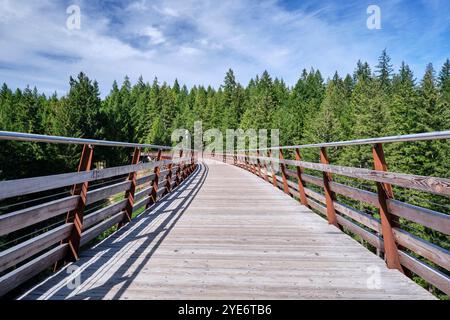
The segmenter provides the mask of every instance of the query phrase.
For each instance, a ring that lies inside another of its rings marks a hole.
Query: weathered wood
[[[7,269],[20,263],[25,260],[46,249],[52,245],[61,241],[68,237],[74,224],[65,224],[58,227],[25,241],[5,250],[0,252],[0,273]]]
[[[102,221],[106,218],[107,218],[121,211],[125,210],[127,202],[127,199],[122,199],[122,200],[100,209],[85,216],[84,222],[84,226],[83,224],[85,230]]]
[[[432,295],[400,273],[387,269],[383,260],[372,254],[350,237],[330,226],[324,220],[279,190],[236,167],[220,164],[207,167],[203,164],[186,186],[174,190],[175,196],[165,198],[164,205],[155,206],[90,250],[84,251],[84,257],[78,263],[82,284],[72,291],[64,287],[68,277],[63,271],[48,281],[37,286],[22,297],[26,299],[145,299],[159,298],[176,299],[278,299],[282,298],[299,299],[433,299]],[[373,289],[367,287],[368,269],[375,267],[379,268],[383,288]]]
[[[170,160],[161,160],[161,161],[149,163],[142,163],[135,165],[128,165],[97,170],[92,170],[88,172],[78,172],[38,177],[4,181],[0,182],[0,200],[7,198],[39,192],[87,182],[105,179],[130,173],[131,172],[152,169],[158,166],[165,165],[171,162]]]
[[[383,240],[379,237],[372,233],[362,228],[349,220],[344,218],[344,217],[337,215],[337,220],[340,225],[346,228],[351,232],[357,235],[358,235],[373,246],[381,250],[384,250],[383,244]]]
[[[140,200],[149,194],[149,193],[153,187],[153,186],[150,185],[150,186],[141,190],[135,194],[135,201],[139,201]]]
[[[417,223],[446,234],[450,234],[450,216],[439,212],[424,208],[409,204],[393,199],[387,199],[388,209],[390,213]],[[379,205],[377,195],[376,193],[359,189],[331,181],[330,186],[332,191],[341,195],[378,207]],[[309,175],[303,174],[302,177],[305,182],[311,183],[319,187],[323,187],[323,183],[322,179]]]
[[[98,224],[91,228],[83,232],[81,237],[80,246],[84,246],[103,232],[117,224],[124,218],[125,212],[121,211]]]
[[[450,179],[441,178],[390,172],[385,172],[367,169],[315,163],[284,159],[283,163],[287,165],[297,166],[301,166],[302,168],[309,169],[336,174],[365,180],[380,182],[431,193],[448,196],[450,195]],[[279,161],[277,158],[269,158],[268,161]]]
[[[407,268],[422,278],[426,281],[433,285],[448,295],[450,295],[450,277],[432,268],[428,265],[413,257],[407,253],[403,251],[399,251],[399,255],[401,263]]]
[[[6,274],[0,278],[0,297],[11,290],[33,277],[44,270],[49,267],[57,261],[62,259],[66,254],[68,250],[68,244],[61,244],[40,256],[30,261],[16,269]]]
[[[119,193],[124,192],[128,189],[129,189],[131,185],[131,181],[126,180],[128,181],[124,181],[111,185],[107,186],[93,190],[88,191],[87,196],[86,205],[88,205],[115,195]]]
[[[147,206],[150,202],[150,197],[148,197],[144,198],[144,199],[137,202],[135,204],[133,208],[133,213],[136,212],[144,206]]]
[[[148,175],[138,178],[136,182],[137,186],[139,186],[146,183],[151,182],[152,182],[155,176],[155,174],[153,173],[149,175]]]
[[[37,205],[32,207],[1,215],[0,216],[0,236],[7,234],[40,222],[57,216],[74,209],[78,202],[79,196],[71,196]]]
[[[393,233],[396,240],[400,245],[412,251],[417,254],[422,256],[446,269],[446,270],[450,270],[450,252],[447,250],[422,239],[412,234],[398,228],[393,228]]]
[[[397,269],[402,272],[403,272],[398,253],[398,250],[393,233],[392,228],[398,225],[398,221],[394,219],[388,209],[387,203],[388,199],[393,199],[393,192],[390,184],[377,182],[377,187],[379,206],[379,212],[381,219],[382,232],[384,243],[385,258],[388,268]],[[387,167],[382,146],[381,144],[375,144],[372,149],[375,170],[384,172],[387,171]]]
[[[435,211],[428,209],[405,203],[398,201],[399,200],[390,199],[388,202],[388,208],[391,213],[422,225],[443,233],[449,235],[450,235],[450,215],[445,214]]]

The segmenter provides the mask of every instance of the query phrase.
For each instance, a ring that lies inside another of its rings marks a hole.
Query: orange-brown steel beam
[[[332,177],[331,173],[323,172],[323,177],[324,187],[326,202],[327,216],[329,224],[334,225],[339,228],[336,216],[336,212],[334,206],[334,202],[335,196],[330,187],[330,182],[332,181]],[[326,148],[322,147],[320,150],[320,162],[323,164],[329,164],[329,160],[326,152]]]
[[[70,249],[66,258],[66,261],[75,261],[79,259],[78,255],[83,226],[83,217],[84,209],[86,205],[87,194],[88,188],[88,181],[80,184],[74,185],[72,189],[72,195],[78,195],[80,196],[79,200],[75,209],[69,212],[66,217],[66,223],[71,223],[72,221],[74,225],[72,231],[67,240]],[[86,171],[90,171],[92,163],[93,153],[93,146],[89,145],[84,145],[83,148],[78,168],[78,172]]]
[[[391,184],[377,182],[377,189],[379,205],[379,211],[381,219],[382,233],[384,242],[385,258],[388,268],[397,269],[404,272],[400,262],[398,250],[393,233],[392,228],[398,225],[398,223],[394,217],[390,214],[388,209],[387,200],[394,198]],[[374,145],[372,149],[374,164],[374,169],[378,171],[387,171],[387,165],[385,159],[383,148],[381,143]]]
[[[279,152],[280,166],[282,177],[283,189],[285,193],[291,196],[292,196],[289,190],[289,187],[287,181],[286,171],[286,167],[284,163],[281,162],[284,160],[283,152],[280,148]]]
[[[150,196],[150,200],[146,207],[147,208],[156,203],[157,199],[158,184],[159,182],[160,168],[161,167],[157,166],[154,168],[154,172],[155,176],[154,178],[151,192],[149,196]],[[158,150],[158,153],[155,161],[157,162],[161,160],[161,155],[162,149]]]
[[[120,228],[122,226],[126,223],[131,221],[134,203],[134,197],[136,188],[136,184],[137,172],[133,172],[129,173],[128,179],[131,183],[130,188],[126,191],[125,198],[126,200],[127,198],[127,203],[125,209],[125,216],[123,221],[119,223],[118,227]],[[134,150],[131,164],[134,165],[139,163],[140,157],[140,152],[141,154],[140,148],[135,148]]]
[[[298,188],[300,201],[303,205],[308,206],[307,198],[306,196],[304,184],[302,178],[302,170],[300,166],[296,166],[298,182]],[[296,148],[295,151],[295,157],[296,161],[301,161],[301,157],[299,148]]]

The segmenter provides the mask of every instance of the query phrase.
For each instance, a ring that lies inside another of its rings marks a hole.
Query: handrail
[[[165,146],[52,136],[0,131],[0,140],[9,140],[50,143],[79,144],[83,146],[77,172],[12,180],[0,181],[0,200],[55,190],[63,187],[72,186],[71,194],[55,200],[50,200],[28,207],[0,215],[0,237],[9,237],[8,246],[0,249],[0,297],[51,266],[56,270],[60,266],[62,261],[76,261],[82,247],[113,226],[121,227],[132,220],[139,210],[151,210],[154,204],[170,193],[192,174],[196,168],[197,156],[192,149],[183,156],[184,149]],[[134,147],[131,164],[101,169],[92,169],[94,146],[123,147]],[[141,148],[151,148],[158,149],[158,156],[150,162],[141,162]],[[112,181],[116,182],[90,191],[88,182],[111,179],[98,185],[103,185]],[[162,157],[162,150],[181,151],[178,155],[173,152]],[[59,219],[57,223],[49,224],[50,219]],[[104,201],[113,198],[113,203],[108,205]],[[47,222],[42,229],[37,224]],[[62,214],[66,214],[66,219],[61,219]],[[122,193],[123,199],[117,198]],[[22,235],[15,232],[27,233]],[[35,199],[42,200],[46,197]],[[121,181],[117,182],[117,176]]]
[[[78,138],[72,138],[60,136],[55,136],[36,134],[14,132],[4,131],[0,131],[0,140],[11,140],[15,141],[36,142],[56,143],[63,144],[91,145],[99,146],[118,147],[148,148],[160,149],[165,150],[169,150],[176,149],[173,147],[156,145],[152,144],[145,144],[122,142],[115,141],[101,140]]]
[[[220,161],[233,164],[258,176],[321,215],[340,230],[358,236],[377,250],[377,254],[384,257],[388,268],[418,275],[428,283],[446,294],[450,294],[450,252],[446,245],[441,244],[439,238],[445,239],[450,233],[450,215],[406,202],[395,200],[393,186],[430,193],[444,197],[450,197],[450,179],[388,171],[382,143],[450,139],[450,131],[425,133],[368,139],[293,146],[287,146],[233,151],[229,153],[210,153],[213,158],[219,157]],[[327,156],[327,147],[350,146],[352,145],[365,145],[372,151],[373,168],[358,168],[332,164],[333,160]],[[377,193],[334,181],[332,175],[345,177],[346,181],[357,179],[374,183]],[[411,231],[408,224],[403,223],[400,218],[437,232],[438,241],[431,240],[423,234]],[[320,163],[302,161],[300,149],[317,147],[320,154]],[[360,206],[355,204],[367,205],[378,210],[379,217],[361,210]],[[322,177],[311,175],[304,172],[305,169],[321,173]],[[294,151],[295,160],[288,159],[292,154],[282,151],[287,149]],[[273,149],[279,150],[279,154],[274,157]],[[274,170],[274,164],[279,165],[279,170]]]
[[[250,149],[243,149],[237,150],[238,152],[249,151],[277,150],[294,149],[312,148],[323,147],[334,147],[356,145],[373,144],[384,143],[403,142],[424,141],[429,140],[450,139],[450,130],[446,131],[441,131],[412,134],[396,136],[381,137],[377,138],[360,139],[343,141],[323,143],[286,146],[280,146],[264,148]]]

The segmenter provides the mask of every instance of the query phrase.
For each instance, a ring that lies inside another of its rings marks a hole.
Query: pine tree
[[[387,53],[386,49],[384,49],[381,55],[378,60],[379,62],[377,66],[376,67],[376,73],[378,76],[380,87],[385,90],[389,90],[391,84],[393,71],[393,67],[391,63],[391,59]]]

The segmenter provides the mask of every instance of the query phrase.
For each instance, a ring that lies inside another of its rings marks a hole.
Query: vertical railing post
[[[66,261],[76,261],[80,257],[78,256],[83,226],[83,215],[87,197],[88,185],[88,181],[83,183],[74,185],[72,189],[72,195],[80,195],[76,208],[69,212],[68,213],[66,219],[66,223],[73,223],[74,225],[70,234],[67,240],[70,249],[66,258]],[[78,168],[78,172],[86,171],[90,171],[92,163],[93,153],[93,146],[84,144]]]
[[[273,161],[271,160],[272,152],[269,148],[268,153],[268,155],[270,166],[272,178],[272,183],[277,189],[278,185],[274,168]]]
[[[258,148],[256,153],[257,161],[257,173],[258,171],[257,175],[260,177],[262,177],[261,174],[261,165],[259,157],[260,159],[260,152]]]
[[[339,228],[336,216],[336,212],[334,206],[334,200],[335,196],[330,187],[330,181],[332,181],[332,177],[330,173],[324,171],[323,174],[324,189],[325,193],[326,202],[327,216],[329,224],[331,224]],[[325,147],[320,147],[320,162],[323,164],[328,165],[329,161]]]
[[[159,179],[160,171],[160,166],[158,165],[156,165],[154,169],[154,173],[155,175],[152,186],[152,190],[151,190],[149,203],[146,205],[146,209],[155,203],[156,203],[157,199],[157,195]],[[159,149],[157,155],[155,162],[156,161],[157,162],[161,161],[162,151],[163,150]]]
[[[303,205],[308,206],[307,199],[303,182],[302,177],[302,170],[300,166],[298,165],[296,166],[297,172],[298,184],[298,188],[300,201]],[[295,157],[296,161],[301,161],[300,151],[299,148],[296,148],[295,151]]]
[[[397,246],[395,240],[392,229],[398,223],[394,217],[389,212],[387,203],[388,199],[393,199],[393,193],[391,185],[386,183],[377,182],[377,187],[379,206],[379,212],[381,219],[382,232],[384,244],[386,265],[391,269],[397,269],[403,272],[403,269],[400,263]],[[373,146],[372,150],[374,162],[374,169],[378,171],[387,171],[387,166],[381,142]]]
[[[177,170],[176,175],[176,186],[177,186],[181,183],[182,179],[182,172],[183,174],[182,167],[182,162],[181,160],[183,156],[183,149],[181,149],[179,153],[179,155],[180,161],[179,161]]]
[[[131,183],[129,188],[126,192],[125,197],[126,200],[127,198],[127,203],[125,207],[125,216],[122,222],[121,221],[118,225],[119,229],[121,227],[126,223],[131,221],[132,217],[134,201],[134,197],[136,188],[136,184],[137,172],[135,171],[128,174],[128,180]],[[134,165],[138,164],[140,159],[140,148],[136,147],[134,150],[131,164]]]
[[[173,162],[169,163],[167,167],[167,168],[169,171],[166,177],[166,184],[165,189],[166,189],[163,194],[164,195],[165,195],[171,192],[172,173]],[[173,161],[173,156],[171,160],[172,161]]]
[[[267,181],[265,182],[269,182],[268,171],[267,161],[266,158],[263,162],[264,165],[263,165],[265,173],[264,178]]]
[[[286,170],[286,166],[283,162],[284,158],[282,149],[279,149],[279,157],[280,163],[279,161],[282,177],[283,189],[286,194],[291,195],[287,181]]]

